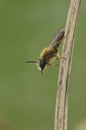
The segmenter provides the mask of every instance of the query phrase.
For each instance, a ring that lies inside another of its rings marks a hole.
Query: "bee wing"
[[[58,48],[58,47],[60,44],[62,39],[63,39],[65,31],[64,27],[63,29],[60,30],[56,35],[52,41],[49,47],[50,49],[54,48]]]

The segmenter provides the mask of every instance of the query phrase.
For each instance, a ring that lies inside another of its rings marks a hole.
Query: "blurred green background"
[[[44,47],[48,46],[53,37],[59,29],[65,26],[67,14],[69,6],[70,0],[40,0],[0,0],[0,118],[3,118],[9,121],[10,124],[18,130],[53,130],[54,126],[54,120],[55,106],[57,86],[57,80],[58,70],[55,68],[47,68],[46,72],[42,75],[37,69],[35,65],[27,64],[23,63],[27,60],[37,60],[41,51]],[[86,0],[82,1],[79,16],[77,27],[74,51],[72,69],[70,81],[69,109],[68,128],[69,130],[73,130],[74,127],[81,121],[86,118],[86,58],[86,28]]]

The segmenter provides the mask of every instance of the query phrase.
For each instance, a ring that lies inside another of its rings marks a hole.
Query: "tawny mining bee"
[[[58,52],[59,45],[60,45],[64,37],[65,31],[64,29],[61,29],[56,35],[50,44],[49,47],[43,49],[41,53],[38,61],[26,61],[26,63],[33,63],[37,64],[38,67],[41,72],[43,72],[43,71],[47,65],[52,66],[56,66],[56,64],[54,64],[50,63],[56,59],[59,60],[64,56],[60,56]]]

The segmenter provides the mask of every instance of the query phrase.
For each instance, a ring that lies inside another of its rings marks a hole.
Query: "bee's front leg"
[[[59,66],[57,64],[53,64],[49,63],[46,65],[53,66]]]

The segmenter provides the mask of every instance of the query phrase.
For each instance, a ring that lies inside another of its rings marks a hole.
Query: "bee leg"
[[[49,63],[46,65],[53,66],[59,66],[57,64],[53,64]]]
[[[55,56],[57,60],[61,60],[63,57],[66,61],[66,58],[64,56],[60,55],[59,54],[59,53],[56,55]]]

